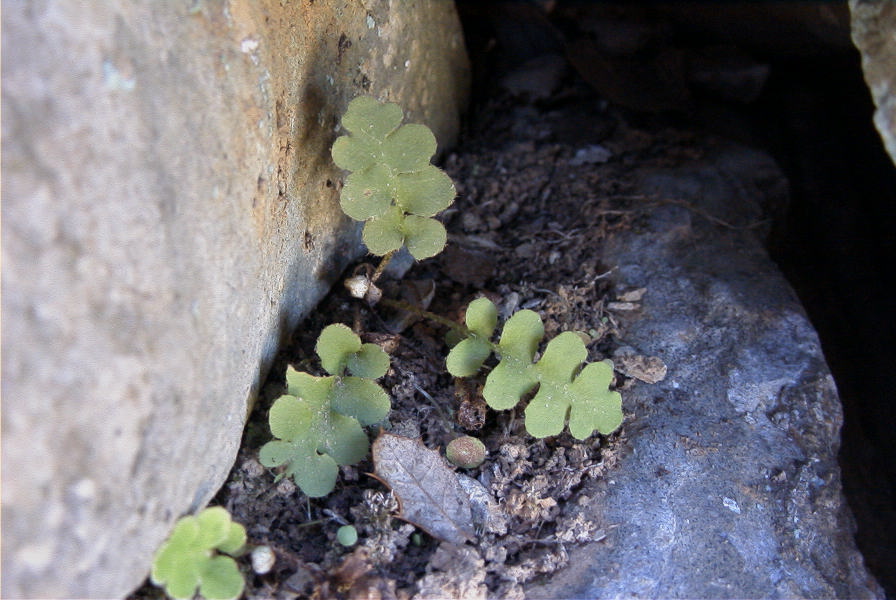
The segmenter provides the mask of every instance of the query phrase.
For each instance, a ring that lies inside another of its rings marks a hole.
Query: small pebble
[[[253,570],[256,574],[261,575],[267,574],[274,566],[276,559],[274,551],[269,546],[263,545],[253,549],[251,553],[251,562]]]
[[[471,436],[462,436],[451,441],[446,448],[446,456],[451,463],[459,467],[469,469],[478,467],[484,462],[487,452],[484,444],[478,439]]]

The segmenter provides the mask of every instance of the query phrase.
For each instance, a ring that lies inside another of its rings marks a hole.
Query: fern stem
[[[371,283],[375,283],[379,279],[394,256],[397,250],[393,250],[386,253],[382,258],[379,264],[370,279]]]
[[[469,336],[470,332],[468,328],[463,325],[434,313],[423,309],[410,303],[400,300],[395,300],[387,298],[381,298],[379,303],[389,307],[410,312],[417,315],[445,326],[465,336]]]

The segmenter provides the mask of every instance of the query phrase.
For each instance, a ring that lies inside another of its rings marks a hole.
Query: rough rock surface
[[[874,117],[874,121],[892,161],[896,164],[896,68],[896,3],[865,0],[850,0],[852,39],[862,55],[862,65],[866,81],[877,109]]]
[[[842,496],[837,456],[842,419],[840,403],[817,338],[796,297],[762,247],[759,223],[786,198],[786,184],[772,162],[762,153],[730,148],[694,166],[640,173],[640,184],[647,197],[690,203],[690,207],[660,203],[643,227],[614,236],[602,259],[614,272],[621,291],[646,287],[640,313],[628,318],[623,341],[643,354],[662,358],[669,370],[664,380],[654,385],[637,384],[624,394],[625,421],[620,460],[612,475],[584,492],[593,499],[585,508],[568,507],[600,522],[607,539],[570,550],[570,568],[526,593],[531,598],[577,598],[660,597],[703,598],[883,597],[883,592],[866,570],[854,543],[851,516]]]
[[[121,597],[143,580],[154,551],[179,515],[204,505],[226,477],[238,447],[247,409],[283,335],[314,305],[346,262],[360,253],[358,230],[338,210],[335,170],[327,154],[341,113],[353,95],[368,93],[401,103],[412,120],[430,124],[443,145],[453,142],[465,100],[468,66],[458,19],[449,0],[414,2],[260,1],[154,3],[146,0],[121,6],[19,2],[4,5],[2,28],[3,313],[2,442],[3,597]]]

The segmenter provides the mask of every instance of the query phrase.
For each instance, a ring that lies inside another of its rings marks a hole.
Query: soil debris
[[[482,378],[456,382],[445,370],[446,326],[351,298],[341,285],[336,287],[294,335],[250,417],[236,466],[215,501],[247,528],[251,545],[269,545],[277,559],[267,574],[247,572],[246,598],[524,598],[523,586],[532,579],[551,575],[568,563],[569,545],[601,540],[610,524],[592,522],[575,512],[582,484],[611,471],[625,438],[624,429],[608,437],[577,441],[567,433],[537,441],[526,434],[522,416],[525,400],[516,410],[497,413],[487,408],[481,396]],[[612,301],[638,305],[644,290],[614,291],[611,268],[600,261],[602,243],[615,231],[638,226],[647,199],[636,195],[628,174],[633,163],[661,165],[690,157],[689,138],[674,131],[651,132],[630,127],[588,91],[572,89],[560,104],[533,104],[501,97],[482,107],[459,151],[446,157],[444,168],[455,181],[460,196],[443,217],[450,236],[447,250],[436,257],[416,264],[396,282],[387,271],[380,281],[384,296],[429,305],[429,311],[461,323],[467,304],[481,294],[495,301],[503,321],[519,309],[533,309],[544,319],[547,340],[566,330],[582,332],[591,362],[609,358],[620,345],[625,319],[636,318],[638,311],[610,310]],[[280,480],[257,462],[258,450],[270,437],[266,413],[281,392],[286,363],[313,374],[322,374],[314,353],[315,340],[324,325],[341,321],[391,354],[391,367],[381,382],[392,398],[392,410],[379,440],[408,437],[419,450],[397,450],[420,461],[469,430],[486,445],[488,458],[478,467],[457,474],[443,462],[441,491],[456,486],[467,502],[465,515],[451,517],[456,535],[437,531],[410,508],[416,504],[429,511],[419,482],[415,493],[384,472],[383,458],[341,468],[336,490],[325,498],[308,499],[287,479]],[[595,161],[576,140],[567,140],[567,114],[594,114],[602,137],[593,141],[611,153]],[[620,372],[641,381],[660,380],[659,366],[647,361],[641,372],[622,359]],[[360,541],[351,549],[336,542],[336,529],[349,523],[357,529]],[[345,277],[373,269],[376,260],[348,269]],[[634,380],[620,377],[617,384],[636,385]],[[368,474],[375,471],[393,490]],[[155,597],[145,588],[136,598]]]

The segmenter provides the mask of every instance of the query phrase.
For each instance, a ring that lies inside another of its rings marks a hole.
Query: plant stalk
[[[417,315],[445,326],[457,332],[466,337],[471,333],[467,327],[463,325],[434,313],[421,308],[405,301],[386,298],[381,298],[379,303],[389,307],[410,312]]]

